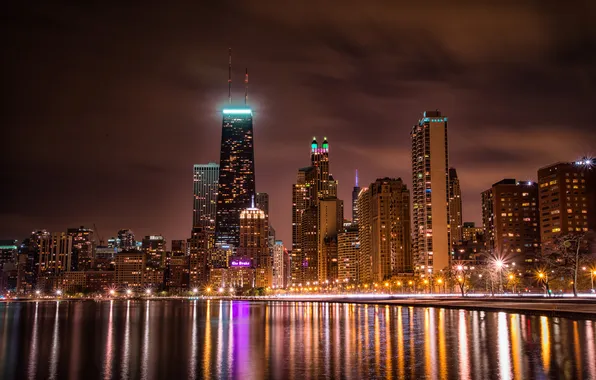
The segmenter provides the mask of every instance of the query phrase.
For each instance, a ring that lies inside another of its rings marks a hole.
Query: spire
[[[247,105],[248,93],[248,70],[246,67],[245,79],[244,84],[245,82],[245,94],[244,101],[245,105]]]
[[[251,197],[251,208],[255,209],[253,208],[255,208],[255,198],[254,193]]]
[[[228,86],[229,92],[228,96],[229,100],[229,104],[233,103],[232,102],[231,88],[232,82],[231,71],[232,73],[232,51],[230,47],[229,50],[229,69]]]
[[[325,136],[322,144],[322,147],[324,151],[328,151],[329,147],[329,145],[326,137]]]
[[[315,152],[318,148],[318,143],[315,136],[314,138],[313,136],[313,139],[311,143],[311,152]]]
[[[355,187],[359,187],[358,169],[356,169],[355,174]]]

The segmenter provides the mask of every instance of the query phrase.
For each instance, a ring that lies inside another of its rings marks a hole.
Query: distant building
[[[411,130],[412,152],[412,206],[413,230],[412,249],[416,270],[420,273],[436,273],[449,267],[451,262],[451,242],[449,234],[449,171],[447,128],[447,118],[438,111],[425,111],[423,116]]]
[[[404,273],[412,270],[412,255],[410,243],[410,193],[406,186],[401,179],[383,178],[378,179],[365,190],[361,192],[359,204],[359,213],[362,227],[359,232],[361,245],[360,246],[361,254],[371,258],[371,266],[370,273],[372,281],[381,281],[399,273]]]
[[[533,182],[519,182],[514,179],[504,179],[482,193],[483,226],[486,246],[487,250],[511,262],[532,264],[540,248],[539,210],[538,201],[538,185]]]
[[[462,229],[462,241],[477,241],[479,240],[484,241],[483,235],[484,231],[483,227],[476,227],[474,222],[464,222]]]
[[[5,264],[9,263],[16,264],[17,262],[18,251],[17,240],[0,240],[0,269],[2,269]]]
[[[573,163],[557,163],[538,169],[539,202],[540,210],[540,230],[541,242],[544,248],[549,248],[556,237],[572,233],[577,234],[587,232],[590,228],[589,222],[591,214],[596,213],[595,209],[590,207],[590,198],[595,190],[589,188],[589,182],[591,175],[591,165],[586,165],[584,160]]]
[[[338,280],[341,282],[359,283],[359,251],[360,245],[358,235],[358,225],[353,224],[351,227],[345,229],[338,234]]]
[[[145,282],[146,258],[145,254],[141,252],[123,252],[116,254],[115,274],[116,282],[119,286],[126,288],[140,288],[144,286]]]
[[[65,233],[53,233],[50,235],[43,235],[39,241],[39,275],[43,274],[45,276],[54,276],[64,272],[70,271],[72,267],[72,236],[68,235]]]
[[[242,211],[240,215],[240,233],[239,246],[237,252],[237,257],[241,259],[251,260],[253,266],[256,270],[256,287],[271,287],[273,284],[273,262],[269,248],[269,226],[267,214],[264,211],[257,208],[254,205]]]
[[[172,240],[171,245],[171,251],[173,256],[175,256],[184,255],[188,253],[187,246],[187,241],[185,240]]]
[[[215,163],[209,163],[207,164],[195,164],[193,167],[193,227],[205,227],[213,229],[215,228],[216,211],[219,174],[219,165]]]
[[[71,262],[72,267],[71,268],[72,271],[82,271],[91,270],[94,265],[95,257],[95,244],[96,246],[94,231],[91,229],[82,226],[78,228],[68,228],[66,233],[72,237],[73,245],[73,258]]]
[[[128,229],[122,229],[118,231],[117,236],[116,243],[118,244],[117,247],[124,251],[134,250],[137,249],[137,243],[135,239],[135,236],[132,230]]]
[[[358,224],[358,196],[360,192],[358,172],[356,169],[355,182],[355,186],[353,187],[352,196],[352,223],[354,224]]]
[[[462,233],[462,203],[460,182],[458,178],[456,168],[449,168],[449,226],[452,245],[454,245],[462,241],[463,238]]]
[[[285,288],[286,281],[284,278],[284,265],[286,250],[281,240],[276,240],[273,249],[273,281],[272,286],[276,288]]]
[[[194,227],[191,233],[191,237],[188,241],[189,257],[189,264],[190,268],[189,275],[189,286],[193,288],[203,286],[209,282],[209,273],[208,264],[213,247],[212,245],[213,231],[206,227]]]
[[[269,215],[269,194],[267,193],[261,192],[257,192],[255,198],[255,206],[265,212],[266,215]]]
[[[147,266],[155,268],[163,268],[165,264],[166,240],[163,236],[159,235],[152,235],[148,236],[145,236],[142,241],[142,250],[147,256]]]

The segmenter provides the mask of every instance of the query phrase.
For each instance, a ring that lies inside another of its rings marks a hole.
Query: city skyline
[[[529,39],[508,36],[485,47],[478,42],[503,26],[499,19],[480,28],[476,36],[459,37],[445,30],[430,33],[411,44],[387,22],[357,38],[344,27],[352,21],[343,11],[330,16],[326,34],[315,28],[299,41],[293,32],[291,12],[276,15],[284,26],[277,31],[290,42],[275,56],[259,47],[274,42],[273,32],[254,30],[245,44],[234,44],[228,34],[218,38],[220,26],[206,25],[214,37],[203,50],[196,52],[197,31],[184,19],[170,37],[178,42],[168,46],[158,35],[149,33],[142,40],[122,23],[114,31],[123,35],[123,44],[138,42],[140,57],[155,51],[173,55],[164,61],[138,58],[109,45],[92,27],[82,26],[81,19],[90,18],[85,25],[99,25],[107,15],[103,10],[91,17],[77,9],[65,15],[41,5],[35,12],[20,9],[15,20],[44,17],[55,23],[36,25],[21,38],[30,45],[31,55],[24,56],[11,43],[7,53],[13,56],[8,87],[14,94],[8,105],[8,144],[1,167],[16,185],[7,187],[0,227],[2,238],[24,238],[37,227],[59,232],[75,226],[98,226],[100,236],[106,239],[122,228],[130,228],[140,236],[162,234],[170,241],[188,237],[191,226],[188,210],[192,187],[189,172],[193,164],[214,161],[218,156],[221,115],[216,112],[226,103],[226,49],[231,46],[252,71],[251,98],[255,114],[257,191],[270,193],[271,223],[287,247],[291,240],[291,185],[313,135],[328,137],[332,144],[330,155],[334,176],[339,182],[339,200],[350,201],[355,168],[364,184],[386,176],[402,178],[411,189],[408,132],[422,111],[437,108],[449,116],[450,165],[457,168],[462,190],[463,221],[481,222],[480,193],[504,177],[535,181],[539,167],[594,154],[595,138],[589,131],[593,123],[587,110],[593,102],[593,57],[587,48],[596,41],[580,15],[570,27],[555,8],[532,13],[510,4],[501,11],[513,17],[525,17],[524,30],[542,42],[529,46]],[[111,49],[112,58],[98,68],[100,49],[87,50],[78,43],[81,35]],[[259,6],[250,9],[239,6],[231,17],[272,20],[272,14]],[[240,98],[243,68],[234,69],[233,93]],[[399,16],[399,9],[388,9],[390,15],[419,20],[424,17],[413,8]],[[459,6],[479,21],[491,12]],[[140,24],[150,21],[154,8],[139,13]],[[77,37],[61,35],[60,28],[80,30]],[[493,63],[496,53],[507,55],[512,62]],[[64,186],[70,178],[83,179],[82,186]],[[73,70],[64,70],[62,59],[73,58]],[[297,12],[318,26],[323,23],[314,16]],[[87,97],[75,98],[81,88],[93,89]],[[61,45],[54,55],[46,56],[47,46]],[[22,32],[20,24],[9,22],[6,27]],[[29,154],[23,155],[21,141],[28,141]],[[40,55],[48,59],[44,67],[36,66]],[[558,26],[541,26],[544,20],[555,22]],[[48,78],[48,84],[34,79],[42,75]],[[584,44],[565,45],[567,41],[577,40]],[[231,33],[237,32],[237,23],[231,22]],[[561,109],[565,112],[543,112],[548,109]],[[411,90],[424,89],[424,97]],[[320,52],[315,60],[308,51]],[[86,177],[74,177],[83,170]],[[558,40],[550,35],[557,29]],[[176,9],[180,15],[189,9]],[[288,91],[292,96],[277,96]],[[39,183],[44,185],[40,196]]]

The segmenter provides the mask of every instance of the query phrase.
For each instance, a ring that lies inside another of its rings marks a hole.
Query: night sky
[[[535,179],[538,167],[596,153],[596,1],[457,1],[413,2],[344,0],[335,2],[315,1],[214,1],[208,6],[109,6],[96,1],[94,5],[4,6],[0,15],[2,32],[2,120],[0,238],[24,239],[33,229],[64,231],[69,227],[96,225],[105,240],[121,228],[131,228],[138,236],[161,233],[169,240],[188,238],[192,220],[192,164],[219,160],[222,109],[227,99],[227,48],[233,48],[234,99],[242,103],[244,67],[248,67],[250,76],[249,103],[254,109],[257,191],[270,193],[271,223],[287,246],[291,243],[291,187],[298,168],[309,165],[309,145],[313,136],[329,138],[331,172],[339,182],[340,197],[349,205],[355,169],[359,169],[361,186],[383,176],[401,177],[411,185],[410,130],[424,110],[440,109],[449,119],[450,165],[457,168],[463,190],[464,220],[480,222],[480,192],[503,178]]]

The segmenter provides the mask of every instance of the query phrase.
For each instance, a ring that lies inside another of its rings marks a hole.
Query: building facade
[[[195,164],[193,167],[193,227],[202,227],[215,228],[217,198],[219,175],[219,165],[215,163],[210,163],[206,164]]]
[[[492,252],[497,256],[510,262],[514,262],[518,265],[533,263],[540,248],[539,210],[538,201],[538,185],[533,182],[520,182],[513,179],[504,179],[482,193],[483,227],[487,252]]]
[[[255,174],[253,130],[253,116],[251,108],[232,108],[223,110],[222,132],[216,214],[216,242],[222,244],[228,244],[238,248],[240,231],[240,213],[250,206],[252,198],[255,194]]]
[[[412,249],[414,257],[416,271],[432,274],[447,268],[451,265],[451,242],[449,234],[449,168],[447,126],[447,118],[438,111],[425,111],[423,116],[411,130],[412,154],[412,214],[413,220]]]
[[[449,229],[452,245],[457,244],[463,240],[462,231],[463,224],[462,217],[462,203],[460,182],[458,178],[456,168],[450,168],[449,171]]]
[[[241,259],[251,260],[253,266],[256,270],[256,287],[271,287],[273,284],[273,259],[269,247],[269,231],[268,218],[266,214],[263,210],[257,208],[253,206],[242,211],[240,215],[240,237],[239,246],[237,252],[237,257]]]
[[[359,249],[360,247],[358,231],[358,225],[353,224],[349,227],[344,229],[339,233],[337,238],[338,252],[338,280],[342,283],[357,283],[360,281],[359,270]]]

